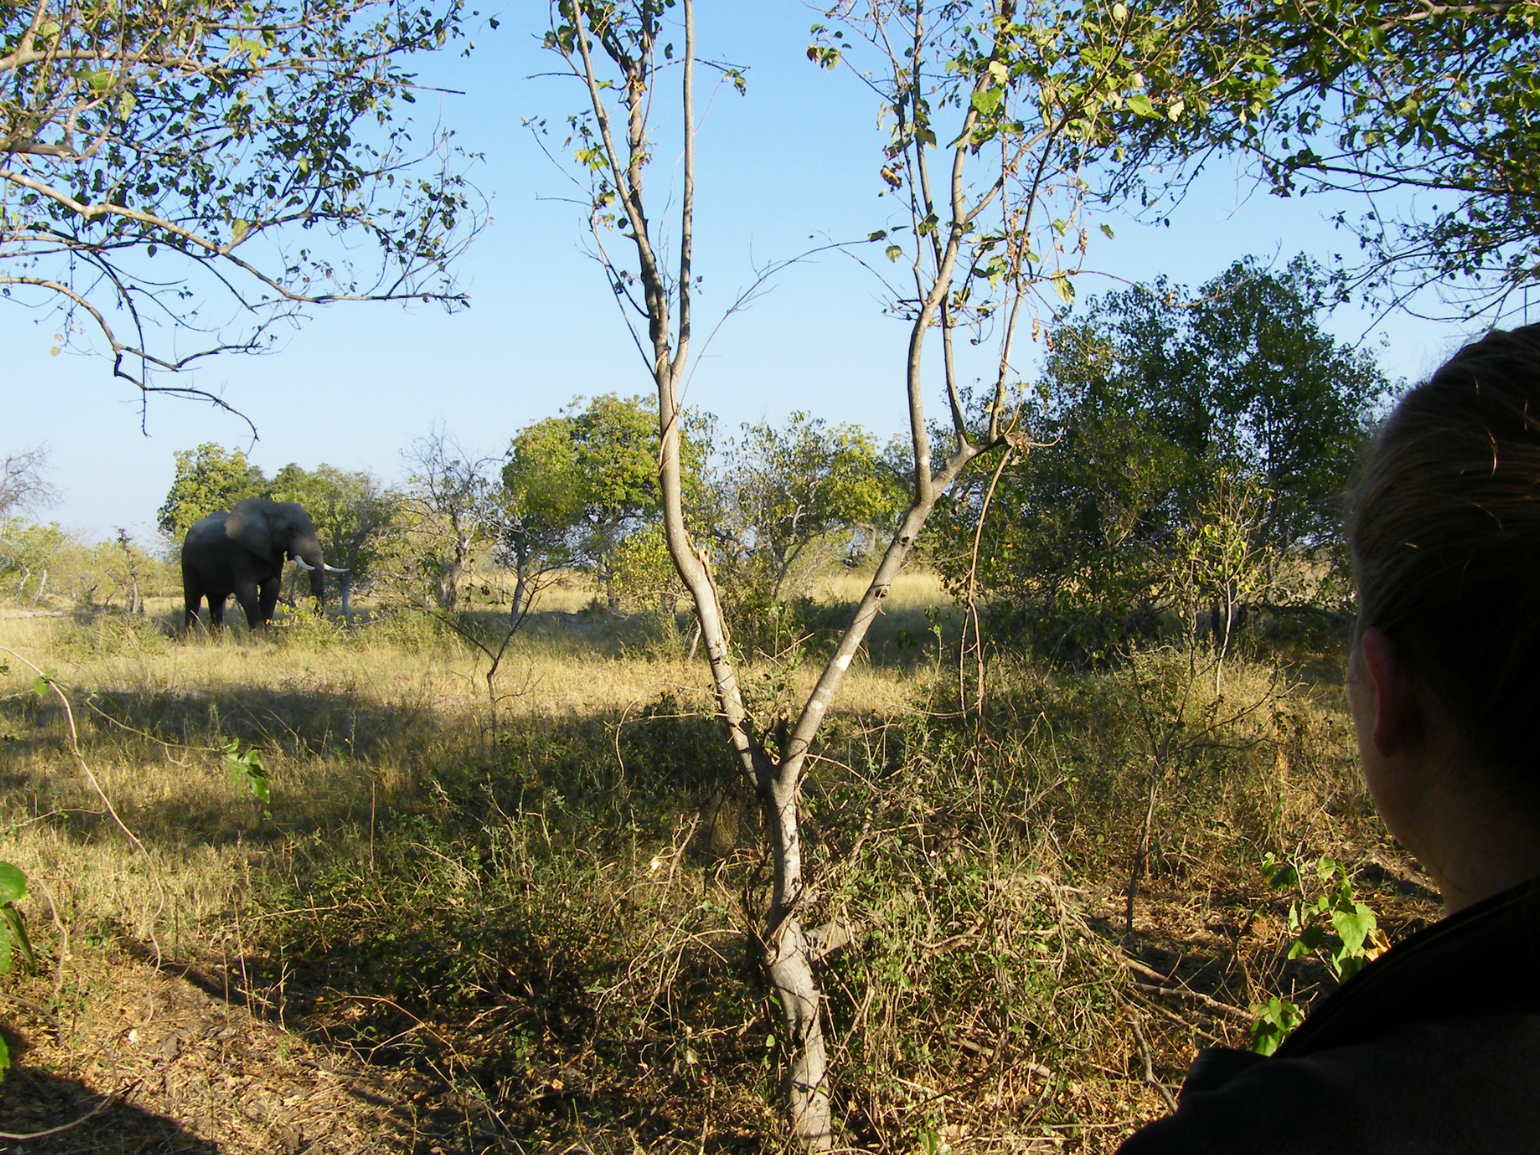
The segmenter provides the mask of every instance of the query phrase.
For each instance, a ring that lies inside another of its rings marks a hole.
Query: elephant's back
[[[223,542],[226,537],[226,521],[229,515],[224,511],[219,511],[203,518],[193,524],[188,531],[184,542],[183,557],[186,562],[189,549],[195,550],[205,548],[217,542]]]

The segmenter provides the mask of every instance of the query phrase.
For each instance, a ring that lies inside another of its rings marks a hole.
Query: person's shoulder
[[[1540,1150],[1540,1098],[1533,1091],[1540,1079],[1540,1015],[1518,1014],[1461,1018],[1412,1023],[1367,1043],[1334,1048],[1298,1058],[1276,1057],[1252,1062],[1238,1052],[1216,1052],[1197,1064],[1176,1113],[1135,1133],[1120,1150],[1120,1155],[1196,1155],[1243,1150],[1264,1155],[1293,1155],[1342,1148],[1363,1155],[1392,1151],[1409,1155],[1466,1149],[1499,1155]]]

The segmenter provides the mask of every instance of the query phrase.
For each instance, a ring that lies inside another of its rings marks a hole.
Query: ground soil
[[[5,1000],[3,1016],[14,1065],[0,1091],[0,1150],[21,1155],[163,1155],[350,1155],[369,1151],[439,1155],[504,1150],[495,1121],[446,1086],[410,1070],[369,1067],[352,1057],[316,1046],[225,996],[219,976],[116,953],[72,962],[65,1002],[76,1006],[55,1016],[43,1008],[51,982],[21,982]]]

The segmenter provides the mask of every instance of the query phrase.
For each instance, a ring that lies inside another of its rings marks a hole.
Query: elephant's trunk
[[[325,571],[330,568],[325,563],[319,540],[312,536],[296,539],[291,550],[291,555],[297,564],[308,573],[312,595],[324,606],[324,579]]]

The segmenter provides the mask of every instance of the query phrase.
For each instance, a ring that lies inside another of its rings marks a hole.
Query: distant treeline
[[[1334,300],[1324,273],[1302,257],[1279,271],[1244,260],[1195,292],[1166,283],[1104,295],[1042,335],[1049,353],[1039,380],[1018,386],[1009,419],[1019,435],[1007,463],[965,475],[942,506],[923,555],[960,599],[989,614],[995,633],[1022,631],[1064,655],[1094,655],[1136,630],[1209,635],[1223,647],[1243,615],[1253,609],[1341,611],[1350,597],[1341,566],[1340,501],[1370,422],[1392,390],[1368,353],[1336,342],[1321,325]],[[0,593],[9,601],[125,605],[178,584],[166,563],[194,520],[251,496],[297,501],[310,511],[331,564],[348,568],[349,592],[450,611],[495,601],[517,614],[559,573],[586,572],[607,608],[676,611],[684,595],[663,544],[657,482],[658,436],[655,402],[606,393],[516,430],[501,458],[474,458],[438,429],[405,450],[406,481],[390,487],[369,473],[289,464],[269,477],[241,452],[210,443],[175,453],[176,476],[158,515],[161,560],[127,537],[88,547],[63,529],[26,518],[50,498],[38,451],[10,458],[0,498]],[[723,435],[715,418],[695,410],[683,430],[687,512],[736,620],[752,622],[807,602],[820,578],[840,564],[857,567],[891,532],[906,501],[907,443],[882,444],[865,429],[803,413]],[[475,575],[501,570],[496,592]]]

